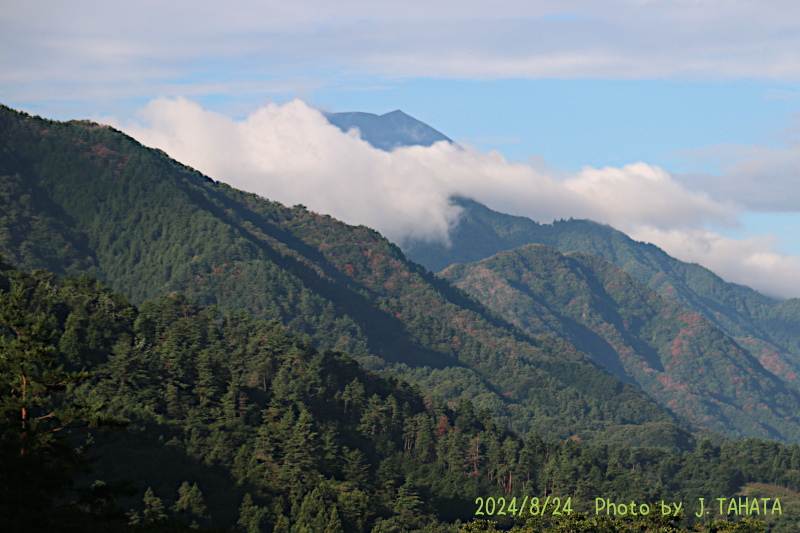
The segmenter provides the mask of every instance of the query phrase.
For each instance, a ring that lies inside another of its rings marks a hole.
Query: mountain
[[[295,531],[360,532],[398,531],[457,533],[460,522],[487,515],[508,529],[523,500],[544,493],[568,515],[592,512],[598,495],[613,501],[686,501],[686,515],[691,522],[697,498],[740,491],[783,500],[783,514],[766,517],[779,533],[791,532],[799,516],[790,503],[797,500],[800,483],[799,447],[752,439],[726,442],[717,447],[704,440],[687,453],[576,441],[544,441],[536,433],[524,438],[507,430],[463,397],[452,410],[404,381],[366,371],[343,352],[320,352],[276,322],[264,322],[244,313],[221,315],[215,307],[203,308],[180,293],[135,305],[89,276],[58,276],[41,269],[29,274],[0,261],[0,511],[5,532],[161,531]],[[734,522],[709,524],[709,531],[755,533],[761,529]],[[128,424],[106,435],[93,426],[124,421]],[[23,376],[37,396],[26,395],[15,383]],[[502,501],[508,506],[504,517],[494,505]],[[81,446],[91,442],[89,461]],[[645,530],[626,523],[625,530]]]
[[[400,249],[369,228],[351,226],[299,206],[290,208],[215,181],[112,129],[88,122],[61,123],[28,116],[3,107],[0,111],[0,222],[0,252],[20,267],[30,269],[45,266],[58,273],[90,273],[137,304],[168,294],[182,293],[225,314],[246,312],[265,320],[274,319],[301,335],[309,335],[319,350],[344,350],[368,368],[400,376],[423,387],[453,406],[464,396],[472,398],[478,409],[489,409],[498,422],[524,434],[536,431],[546,438],[576,438],[680,448],[688,446],[687,423],[665,410],[639,390],[606,372],[568,342],[546,335],[529,335],[418,265],[407,261]]]
[[[758,437],[797,441],[800,424],[800,394],[768,371],[748,352],[700,315],[664,298],[654,290],[598,256],[582,252],[561,253],[549,246],[532,244],[499,253],[487,259],[464,265],[455,263],[439,274],[474,296],[513,323],[533,334],[555,334],[569,341],[613,373],[638,386],[666,407],[685,417],[698,427],[741,437]]]
[[[149,531],[193,531],[181,523],[239,525],[249,531],[282,531],[283,525],[315,531],[368,531],[378,523],[384,527],[436,525],[440,518],[469,518],[472,500],[482,494],[503,492],[494,480],[507,467],[494,460],[481,465],[481,476],[463,477],[463,466],[444,454],[439,462],[434,446],[466,445],[474,438],[516,450],[513,460],[516,473],[529,477],[542,439],[523,440],[492,422],[485,411],[476,414],[467,400],[450,411],[437,402],[427,407],[419,390],[404,382],[365,371],[343,352],[319,352],[276,322],[262,322],[242,313],[222,318],[214,308],[204,309],[182,295],[167,296],[136,306],[88,276],[59,278],[41,269],[27,275],[0,261],[0,295],[3,305],[0,321],[0,474],[0,510],[5,531],[64,531],[63,521],[78,521],[69,531],[117,531],[92,522],[113,522],[121,531],[128,518],[103,499],[75,513],[77,505],[58,507],[53,499],[69,487],[64,474],[76,475],[85,463],[74,449],[69,458],[78,468],[63,459],[68,441],[49,438],[63,422],[51,414],[27,431],[5,417],[27,405],[29,418],[38,416],[49,403],[88,405],[129,424],[108,436],[94,430],[92,474],[79,481],[89,483],[102,478],[108,490],[125,479],[136,482],[130,498],[120,500],[133,509],[132,522]],[[10,379],[21,371],[6,348],[17,348],[14,332],[23,331],[34,316],[46,319],[43,329],[29,337],[20,351],[40,363],[39,368],[26,368],[26,382],[40,393],[37,401],[6,387]],[[41,388],[52,369],[36,351],[36,344],[48,336],[61,364],[91,370],[92,378],[81,372],[66,395],[63,387]],[[460,486],[455,494],[430,481],[449,477]],[[50,446],[30,446],[30,452],[21,458],[19,442],[46,441]],[[175,515],[175,523],[157,528],[159,515]],[[62,432],[87,431],[73,419]],[[92,501],[83,492],[79,502]],[[176,506],[155,505],[163,500]]]
[[[112,129],[88,122],[55,123],[0,107],[0,251],[24,272],[0,260],[0,505],[5,531],[220,531],[219,527],[251,531],[402,531],[454,533],[481,512],[508,530],[515,520],[498,512],[501,499],[508,507],[544,495],[564,511],[592,512],[595,497],[617,502],[692,501],[718,494],[733,499],[742,492],[795,497],[800,487],[800,447],[755,439],[700,443],[683,429],[684,421],[607,372],[554,332],[527,333],[452,285],[406,259],[401,251],[369,228],[350,226],[298,206],[289,208],[217,182]],[[759,532],[758,524],[710,522],[697,531]],[[108,436],[83,426],[128,420],[128,428]],[[798,519],[796,509],[786,508],[774,531],[793,532]],[[82,478],[82,450],[88,439],[100,456]],[[591,260],[564,275],[579,282],[578,271],[600,278],[602,268]],[[789,333],[792,308],[776,319]],[[622,529],[643,530],[642,525],[615,521]],[[655,310],[661,309],[652,295],[641,295]],[[126,478],[136,480],[132,488],[118,483]],[[709,332],[695,322],[693,332]],[[479,522],[463,530],[482,530]]]
[[[433,128],[399,110],[396,110],[382,115],[360,112],[326,113],[325,115],[329,122],[345,132],[357,127],[362,139],[368,142],[374,147],[386,151],[390,151],[398,147],[419,145],[428,146],[440,141],[454,142],[452,140]]]
[[[469,263],[487,258],[499,252],[532,243],[545,244],[564,252],[577,251],[597,255],[638,279],[668,299],[697,313],[732,337],[741,347],[747,349],[768,370],[795,388],[800,390],[800,300],[794,299],[781,302],[763,295],[746,286],[726,282],[709,270],[699,265],[682,262],[670,256],[654,245],[635,241],[623,233],[609,226],[586,220],[557,221],[551,224],[540,224],[529,219],[496,212],[477,202],[466,198],[455,198],[453,202],[464,208],[458,226],[450,232],[451,246],[422,242],[409,243],[404,250],[408,258],[437,272],[454,263]]]

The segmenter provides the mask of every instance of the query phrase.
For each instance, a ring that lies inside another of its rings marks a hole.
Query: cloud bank
[[[410,239],[447,242],[449,230],[458,222],[459,210],[448,202],[454,194],[473,198],[498,210],[547,223],[560,218],[587,218],[610,224],[640,239],[653,242],[679,258],[704,264],[731,281],[745,283],[773,295],[800,296],[800,263],[796,258],[783,256],[775,252],[768,239],[744,241],[727,240],[704,229],[712,224],[736,224],[736,204],[721,202],[700,191],[691,191],[662,169],[643,163],[597,169],[589,167],[571,175],[506,160],[498,151],[486,153],[441,142],[429,147],[403,147],[387,153],[372,147],[353,130],[345,134],[327,122],[322,113],[297,100],[281,105],[271,104],[260,108],[241,121],[204,109],[189,100],[163,98],[152,101],[139,112],[139,123],[121,124],[107,120],[146,145],[162,149],[172,157],[232,186],[290,205],[301,203],[315,211],[328,214],[349,223],[369,225],[400,245]]]
[[[783,299],[800,296],[800,257],[778,253],[771,234],[740,240],[728,238],[704,229],[681,230],[662,230],[646,227],[642,227],[629,232],[631,238],[656,244],[669,254],[684,261],[698,263],[719,275],[724,279],[749,286],[765,294]]]

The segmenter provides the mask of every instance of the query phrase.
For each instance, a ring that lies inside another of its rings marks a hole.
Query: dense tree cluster
[[[210,527],[211,523],[235,525],[244,531],[452,531],[475,517],[479,498],[570,497],[575,513],[589,512],[598,495],[616,501],[695,500],[700,497],[739,494],[746,482],[756,481],[800,491],[800,447],[756,440],[724,442],[720,447],[705,441],[691,451],[670,453],[661,449],[546,440],[534,433],[524,438],[510,432],[465,396],[452,408],[407,382],[366,371],[344,352],[318,352],[309,341],[290,334],[280,323],[258,321],[245,312],[226,317],[177,293],[135,307],[89,277],[57,277],[42,270],[29,275],[3,265],[0,281],[5,310],[18,309],[17,315],[4,315],[3,376],[19,376],[12,359],[15,323],[50,330],[33,331],[27,353],[49,353],[29,375],[58,376],[64,384],[40,396],[70,414],[71,427],[128,421],[127,427],[107,436],[94,432],[93,452],[100,454],[91,476],[78,477],[84,490],[69,492],[71,479],[85,466],[74,434],[28,454],[42,469],[21,467],[28,492],[15,495],[52,507],[48,518],[138,528]],[[17,462],[20,427],[14,427],[15,387],[3,387],[3,465]],[[5,495],[22,479],[16,468],[1,478]],[[78,458],[74,470],[47,467],[50,462]],[[131,499],[118,484],[125,479],[137,480]],[[792,515],[789,508],[774,524],[785,527]],[[503,528],[513,526],[513,518],[496,517]],[[20,505],[4,509],[12,515],[29,507]]]
[[[289,208],[218,183],[107,127],[85,122],[56,123],[0,108],[0,252],[26,273],[0,261],[0,514],[7,530],[172,531],[225,528],[251,532],[448,532],[515,528],[519,531],[669,531],[696,525],[702,531],[757,531],[739,512],[727,517],[734,526],[696,519],[688,511],[682,522],[635,522],[591,516],[596,497],[622,502],[694,501],[717,497],[786,500],[783,514],[756,517],[773,531],[792,531],[798,522],[800,467],[799,445],[757,440],[706,440],[635,387],[606,372],[574,345],[581,326],[625,355],[640,355],[654,368],[685,353],[700,361],[707,346],[740,365],[748,358],[693,315],[682,314],[594,258],[551,256],[547,275],[535,277],[533,264],[515,286],[539,294],[537,311],[515,325],[460,290],[406,259],[402,251],[369,228],[349,226],[299,205]],[[795,346],[796,302],[765,302],[755,293],[724,291],[708,309],[730,296],[730,307],[711,321],[742,326],[749,342],[767,354],[771,373],[788,380],[794,369],[780,355]],[[748,435],[736,409],[757,409],[770,415],[758,421],[768,435],[796,441],[793,395],[760,378],[746,382],[747,404],[721,408],[736,435]],[[566,222],[558,226],[559,243],[578,243],[638,266],[645,255],[686,275],[677,291],[690,299],[703,292],[687,270],[620,244],[622,238],[597,229],[587,233]],[[495,514],[496,502],[534,501],[556,498],[571,510],[564,518]],[[729,370],[716,369],[720,393],[737,395]],[[473,522],[481,511],[498,524]]]
[[[319,349],[346,351],[367,368],[393,374],[431,390],[452,407],[467,393],[479,408],[489,409],[498,422],[520,433],[535,431],[547,438],[579,437],[677,448],[681,443],[650,437],[664,423],[688,427],[637,389],[606,373],[570,344],[547,335],[530,337],[458,290],[408,261],[397,247],[369,228],[350,226],[298,206],[289,208],[213,181],[109,128],[86,122],[57,123],[0,108],[0,173],[13,185],[0,208],[13,228],[25,226],[28,233],[8,230],[13,239],[0,240],[0,251],[22,268],[45,266],[53,272],[80,274],[88,271],[137,304],[177,290],[228,315],[243,311],[267,321],[274,319],[301,335],[308,334]]]
[[[610,371],[634,382],[663,405],[687,418],[697,429],[721,432],[737,437],[766,437],[795,442],[800,438],[800,393],[779,379],[732,339],[698,314],[666,299],[638,280],[597,256],[580,252],[562,254],[549,246],[532,244],[499,253],[485,260],[465,265],[452,265],[440,274],[471,294],[511,322],[532,333],[551,333],[567,339]]]
[[[588,253],[606,260],[655,290],[668,299],[698,314],[723,331],[753,355],[771,372],[800,391],[800,311],[800,300],[794,299],[780,302],[743,285],[726,282],[714,273],[697,264],[679,261],[652,244],[636,241],[610,226],[586,220],[559,220],[549,224],[540,224],[527,218],[499,213],[471,199],[455,197],[454,203],[463,209],[459,224],[450,234],[450,247],[438,243],[412,242],[404,249],[410,258],[437,272],[454,263],[468,263],[483,260],[500,252],[529,244],[545,244],[565,253],[574,251]]]

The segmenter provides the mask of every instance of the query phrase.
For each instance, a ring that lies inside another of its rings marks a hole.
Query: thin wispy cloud
[[[715,197],[738,204],[744,209],[760,212],[800,212],[800,142],[795,138],[787,138],[783,145],[775,147],[743,145],[727,143],[684,151],[679,156],[692,161],[716,168],[718,173],[689,173],[679,176],[679,180],[691,188],[706,191]]]
[[[502,8],[484,1],[379,3],[356,1],[329,2],[303,1],[282,4],[244,1],[232,6],[206,0],[192,2],[110,1],[53,2],[12,0],[5,2],[0,19],[0,46],[15,53],[0,54],[0,84],[46,82],[53,96],[71,84],[107,84],[113,90],[125,90],[119,80],[129,80],[143,89],[152,85],[151,96],[165,83],[214,72],[236,77],[271,71],[290,78],[315,69],[332,69],[386,76],[472,78],[566,78],[645,79],[672,77],[712,80],[747,78],[798,79],[800,72],[800,10],[796,2],[780,1],[765,3],[740,0],[709,2],[678,0],[672,2],[610,1],[577,1],[503,2]]]

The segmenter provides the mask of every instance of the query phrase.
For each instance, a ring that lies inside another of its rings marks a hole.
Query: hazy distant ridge
[[[390,151],[398,147],[415,145],[430,146],[439,141],[454,142],[439,131],[399,110],[396,110],[383,115],[361,112],[325,113],[328,121],[345,132],[357,127],[363,139],[375,147],[386,151]]]
[[[797,299],[779,302],[743,285],[726,282],[709,270],[699,265],[679,261],[654,245],[635,241],[623,233],[609,226],[586,220],[557,221],[552,224],[540,224],[530,219],[500,213],[470,199],[458,198],[453,201],[464,209],[458,226],[450,232],[451,246],[424,242],[413,242],[403,246],[406,256],[434,271],[439,271],[454,263],[469,263],[488,258],[499,252],[528,244],[546,244],[563,252],[578,251],[597,255],[646,284],[668,299],[696,312],[724,331],[757,358],[764,367],[797,389],[800,388],[800,316]]]

